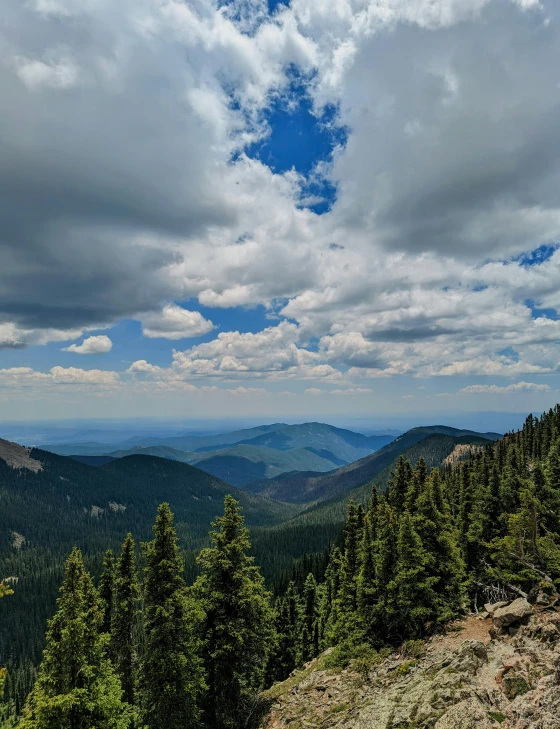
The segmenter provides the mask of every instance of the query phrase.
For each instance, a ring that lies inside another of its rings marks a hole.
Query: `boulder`
[[[435,725],[434,729],[491,729],[493,726],[482,703],[475,698],[471,697],[454,705],[439,718]]]
[[[500,607],[494,611],[492,616],[494,625],[498,630],[502,630],[507,627],[515,625],[522,622],[534,613],[534,609],[525,598],[518,598],[506,606]]]
[[[502,602],[490,603],[486,603],[484,606],[485,611],[491,615],[498,609],[506,606],[510,603],[507,601],[500,601]]]

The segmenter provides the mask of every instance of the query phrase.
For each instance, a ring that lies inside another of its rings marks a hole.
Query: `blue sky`
[[[104,1],[78,6],[69,0],[8,2],[2,40],[7,60],[0,77],[0,183],[6,192],[0,212],[0,407],[5,419],[100,417],[261,417],[277,415],[300,417],[429,417],[431,412],[541,411],[557,402],[560,383],[560,154],[556,142],[560,113],[555,67],[560,50],[559,25],[547,0],[466,0],[462,3],[391,0],[381,9],[373,0],[356,0],[343,6],[311,1],[235,0],[221,5],[205,0],[140,0],[115,6]]]

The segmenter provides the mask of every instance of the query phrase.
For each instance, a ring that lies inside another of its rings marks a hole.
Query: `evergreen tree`
[[[182,574],[184,565],[179,551],[172,513],[168,504],[164,503],[159,506],[153,530],[155,539],[143,546],[146,559],[144,598],[144,653],[140,663],[138,683],[138,701],[140,710],[141,726],[147,729],[188,729],[199,724],[200,711],[199,704],[204,687],[203,672],[199,654],[200,650],[199,628],[202,617],[199,607],[187,592]]]
[[[375,593],[378,599],[373,606],[371,620],[367,634],[371,642],[380,644],[383,640],[383,636],[387,634],[387,615],[390,610],[391,596],[389,586],[393,578],[396,564],[396,540],[398,524],[395,510],[382,498],[379,503],[378,514],[378,536],[375,551]]]
[[[411,480],[412,474],[412,469],[409,461],[401,455],[398,460],[395,472],[391,474],[391,477],[389,481],[387,497],[389,504],[399,513],[404,509],[407,498],[407,494]]]
[[[429,577],[437,578],[431,583],[438,597],[437,618],[441,622],[450,619],[460,607],[463,597],[463,582],[465,575],[465,567],[458,545],[457,531],[453,524],[450,512],[443,499],[441,491],[442,486],[439,471],[433,468],[417,501],[415,514],[413,518],[414,526],[419,535],[426,554],[426,572]]]
[[[305,663],[316,656],[319,650],[318,639],[318,616],[317,593],[317,584],[314,576],[310,573],[306,579],[304,586],[303,593],[301,623],[302,627],[301,631],[300,654],[301,663]]]
[[[282,681],[287,678],[296,665],[295,635],[290,616],[289,602],[285,599],[277,599],[275,607],[275,626],[276,640],[269,656],[266,672],[265,681],[265,685],[268,686],[275,682]]]
[[[359,565],[360,529],[359,531],[358,510],[355,503],[352,499],[348,506],[345,529],[344,552],[342,567],[341,597],[342,603],[342,609],[347,612],[355,611],[356,607],[357,580]]]
[[[113,591],[115,567],[112,549],[108,549],[105,553],[103,563],[103,570],[99,584],[99,594],[103,611],[102,633],[110,633],[112,620],[113,598]]]
[[[56,614],[49,622],[46,646],[37,682],[29,698],[19,725],[20,729],[128,729],[132,716],[131,708],[121,700],[122,694],[120,683],[106,654],[107,636],[102,633],[103,607],[91,578],[85,570],[80,550],[74,549],[67,561]]]
[[[364,525],[361,548],[361,563],[357,586],[357,609],[360,622],[363,628],[367,629],[371,623],[373,610],[376,599],[375,566],[375,539],[371,523],[377,520],[377,514],[372,512],[371,506],[366,515]]]
[[[124,693],[124,698],[129,704],[134,705],[135,676],[137,665],[136,632],[139,614],[139,589],[135,561],[135,544],[132,536],[128,534],[122,546],[122,550],[116,566],[114,585],[113,608],[110,645],[110,654],[121,681]]]
[[[406,510],[399,519],[399,531],[397,543],[397,559],[394,577],[390,584],[390,613],[388,617],[389,628],[401,640],[408,637],[418,637],[424,634],[427,621],[432,620],[437,616],[437,598],[432,588],[439,578],[428,576],[426,567],[427,557],[420,538],[413,525],[413,520]]]
[[[198,559],[202,572],[195,584],[195,591],[206,613],[204,628],[205,654],[208,685],[205,714],[207,726],[216,729],[234,728],[243,725],[251,714],[256,696],[262,682],[268,656],[273,640],[273,616],[262,576],[247,553],[251,546],[237,500],[226,495],[223,516],[216,519],[211,534],[213,547],[202,550]]]

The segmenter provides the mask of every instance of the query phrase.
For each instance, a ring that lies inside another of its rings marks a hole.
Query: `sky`
[[[232,0],[228,3],[205,0],[3,0],[0,45],[0,420],[96,417],[213,417],[406,415],[423,419],[432,412],[540,412],[560,400],[560,72],[560,0]]]

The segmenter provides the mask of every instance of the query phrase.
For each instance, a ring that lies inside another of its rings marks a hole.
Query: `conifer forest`
[[[365,484],[366,499],[347,494],[345,524],[333,530],[324,549],[315,549],[313,537],[318,525],[308,521],[311,547],[288,566],[283,562],[264,576],[251,544],[253,530],[262,543],[257,554],[267,550],[261,526],[247,527],[242,506],[232,494],[223,494],[223,509],[212,522],[209,535],[188,564],[193,544],[183,545],[171,504],[158,505],[150,539],[142,540],[143,534],[124,533],[117,549],[111,532],[104,553],[73,548],[66,555],[58,597],[47,624],[27,623],[34,634],[21,639],[20,655],[6,658],[0,677],[4,687],[1,727],[27,729],[235,729],[256,725],[263,709],[260,693],[330,647],[332,662],[416,640],[442,631],[450,620],[480,608],[486,601],[530,596],[534,591],[560,589],[560,405],[536,418],[529,414],[521,430],[464,450],[466,457],[429,468],[422,454],[412,462],[400,454],[386,476]],[[18,582],[7,580],[0,587],[4,610],[18,593]],[[41,583],[46,592],[57,570]],[[32,558],[48,563],[47,552]],[[305,541],[306,521],[297,534]],[[283,528],[271,527],[271,536]]]

